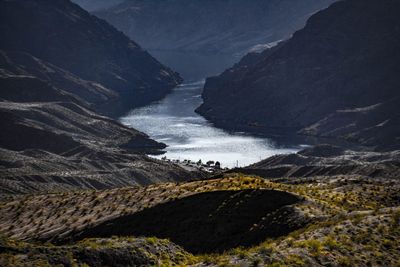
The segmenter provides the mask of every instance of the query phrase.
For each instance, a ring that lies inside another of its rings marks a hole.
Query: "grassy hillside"
[[[182,183],[173,183],[99,191],[82,191],[60,194],[37,195],[5,200],[0,207],[0,227],[3,238],[0,258],[4,266],[14,266],[12,262],[28,262],[32,264],[38,260],[52,266],[58,263],[67,262],[83,266],[103,266],[113,262],[118,266],[135,266],[139,260],[149,265],[174,266],[254,266],[268,264],[275,266],[296,265],[316,266],[329,264],[333,266],[397,266],[400,262],[398,252],[400,233],[399,223],[400,217],[400,183],[396,180],[371,179],[360,176],[339,176],[303,178],[281,182],[238,174],[229,174],[229,176],[211,180]],[[272,228],[286,230],[270,232],[263,230]],[[157,238],[168,238],[179,246]],[[199,200],[204,204],[202,208],[194,204]],[[133,236],[157,236],[153,238],[137,238]],[[107,257],[99,256],[105,248]],[[236,217],[233,227],[228,221]],[[237,240],[232,244],[226,244],[226,240]],[[70,256],[53,257],[54,253]],[[231,233],[238,229],[240,234],[236,236]],[[207,194],[214,194],[212,198],[207,198]],[[197,229],[205,229],[198,235]],[[244,222],[237,229],[238,222]],[[209,247],[204,249],[204,241]],[[260,238],[252,239],[253,234]],[[246,215],[247,208],[252,210]]]

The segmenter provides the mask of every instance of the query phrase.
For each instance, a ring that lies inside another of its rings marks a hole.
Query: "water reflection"
[[[298,151],[300,147],[293,147],[285,148],[279,147],[273,142],[267,138],[254,137],[240,133],[229,133],[215,127],[202,117],[193,111],[202,103],[201,93],[204,81],[192,83],[184,84],[176,88],[174,92],[161,101],[142,108],[133,110],[128,114],[121,118],[121,122],[126,125],[144,132],[154,139],[168,145],[165,156],[171,159],[188,159],[196,162],[200,159],[204,162],[209,160],[220,161],[223,167],[245,166],[275,154],[290,153]],[[157,156],[159,159],[165,155]]]

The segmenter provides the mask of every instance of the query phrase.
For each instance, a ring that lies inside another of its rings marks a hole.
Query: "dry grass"
[[[400,235],[400,183],[394,180],[368,179],[358,176],[317,177],[295,183],[275,182],[264,179],[236,174],[231,174],[220,179],[182,183],[171,183],[140,187],[132,187],[101,191],[86,191],[67,193],[29,196],[2,203],[0,207],[0,232],[6,237],[20,240],[45,239],[55,235],[66,235],[70,232],[92,226],[113,218],[133,213],[158,204],[204,192],[225,190],[260,189],[272,189],[290,192],[304,197],[306,201],[296,205],[296,209],[314,220],[310,225],[283,237],[268,240],[251,248],[237,248],[218,255],[190,256],[190,263],[196,266],[260,266],[264,265],[279,266],[310,266],[328,264],[335,266],[400,266],[399,245]]]
[[[313,223],[306,227],[281,238],[267,240],[263,243],[249,249],[238,248],[219,255],[206,255],[199,257],[199,261],[211,266],[316,266],[320,265],[341,266],[400,266],[400,255],[399,251],[400,243],[400,183],[396,181],[381,180],[379,179],[369,180],[362,177],[353,177],[342,176],[338,177],[321,177],[310,182],[295,184],[286,184],[266,181],[263,185],[264,187],[292,192],[304,196],[308,201],[298,207],[305,213],[314,218]]]
[[[131,214],[158,204],[185,197],[198,193],[222,190],[238,190],[264,187],[265,180],[259,178],[245,177],[230,177],[221,179],[183,183],[170,183],[153,185],[146,187],[130,187],[101,191],[80,191],[68,193],[57,194],[35,195],[28,196],[8,202],[3,202],[0,206],[0,234],[17,240],[47,239],[53,236],[63,237],[72,231],[80,230],[123,215]]]

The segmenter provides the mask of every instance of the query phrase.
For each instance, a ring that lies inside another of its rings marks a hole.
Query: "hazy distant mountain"
[[[96,82],[118,94],[118,101],[114,101],[112,105],[107,105],[103,111],[112,114],[120,113],[133,107],[145,104],[163,97],[182,80],[178,75],[160,63],[134,42],[104,21],[99,19],[67,0],[47,1],[43,0],[12,0],[10,1],[0,1],[0,49],[8,51],[17,51],[26,52],[37,58],[44,60],[73,74],[83,79]]]
[[[132,38],[149,51],[158,59],[178,72],[186,79],[195,80],[218,74],[238,61],[240,57],[252,49],[264,49],[277,41],[290,37],[292,33],[304,26],[305,21],[315,12],[331,4],[334,0],[190,0],[126,0],[119,5],[93,13],[106,20]]]
[[[258,55],[250,54],[238,64],[221,75],[207,80],[203,95],[204,103],[197,111],[222,127],[245,129],[258,132],[268,132],[272,129],[299,131],[304,134],[333,137],[340,137],[366,145],[387,148],[399,147],[400,141],[400,87],[399,68],[400,56],[399,52],[400,42],[400,2],[392,0],[385,1],[371,0],[349,0],[339,2],[311,17],[305,28],[295,33],[291,39]]]
[[[70,0],[80,5],[83,8],[89,11],[96,11],[114,6],[124,1],[125,0]]]
[[[125,0],[121,5],[94,13],[103,18],[137,41],[147,49],[154,50],[166,50],[193,51],[213,53],[235,53],[242,52],[257,44],[265,44],[289,37],[296,30],[303,26],[306,20],[312,13],[329,5],[334,0],[254,0],[250,1],[236,0],[168,0],[163,1],[157,0]]]

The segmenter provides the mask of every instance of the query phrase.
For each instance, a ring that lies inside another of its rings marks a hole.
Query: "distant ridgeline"
[[[331,4],[334,0],[253,0],[249,1],[237,0],[145,0],[126,0],[119,4],[93,13],[106,20],[129,36],[150,51],[176,51],[190,53],[217,54],[227,54],[232,55],[244,53],[256,45],[269,43],[288,38],[296,30],[302,27],[309,16],[313,13]]]
[[[97,11],[115,6],[124,1],[125,0],[70,0],[80,5],[83,8],[91,12],[93,11]]]
[[[292,38],[259,54],[253,53],[247,55],[237,64],[219,76],[207,79],[203,95],[204,103],[197,111],[220,127],[261,133],[280,132],[297,132],[301,134],[339,138],[367,146],[385,150],[400,148],[400,51],[400,2],[393,0],[384,1],[374,0],[348,0],[335,3],[325,10],[318,12],[309,19],[305,28],[295,33]]]

